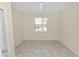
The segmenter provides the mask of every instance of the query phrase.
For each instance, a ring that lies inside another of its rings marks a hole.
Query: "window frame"
[[[35,32],[47,32],[48,31],[47,23],[48,23],[48,18],[47,17],[36,17],[34,18],[34,24],[36,24],[34,25],[35,28],[34,29]],[[39,21],[38,20],[36,20],[36,18],[39,18],[39,19],[42,18],[41,23],[39,23],[40,20]],[[38,28],[43,28],[40,30]],[[46,21],[45,20],[44,18],[46,18]],[[43,29],[46,28],[46,30]],[[35,30],[37,29],[38,31]],[[38,23],[36,21],[38,21]],[[38,27],[38,28],[35,27]],[[37,26],[37,25],[39,25]],[[45,21],[45,22],[44,22]],[[46,23],[45,23],[46,22]]]

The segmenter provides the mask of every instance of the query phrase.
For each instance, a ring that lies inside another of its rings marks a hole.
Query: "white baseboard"
[[[57,39],[23,39],[26,40],[59,40]]]
[[[78,56],[79,56],[79,52],[78,54],[75,50],[72,49],[60,40],[59,41],[63,44],[70,50]]]
[[[22,43],[24,41],[22,40],[18,42],[14,47],[16,47]]]

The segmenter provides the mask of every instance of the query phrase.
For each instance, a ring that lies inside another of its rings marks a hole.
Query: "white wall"
[[[13,20],[14,34],[14,41],[16,47],[18,45],[22,42],[20,41],[27,40],[58,40],[59,36],[59,13],[22,13],[13,8],[12,10]],[[34,27],[35,26],[34,23],[34,18],[37,16],[43,16],[48,18],[48,22],[47,26],[48,30],[46,33],[37,33],[33,30],[35,30]]]
[[[22,33],[23,37],[23,40],[58,40],[59,36],[59,27],[58,29],[59,25],[59,13],[22,13],[21,15],[23,23],[22,22],[23,26],[22,24],[22,29],[23,35]],[[34,23],[34,18],[37,16],[43,16],[48,18],[48,25],[47,23],[48,31],[45,33],[39,33],[41,32],[38,33],[33,30],[35,30],[34,27],[35,26]]]
[[[14,38],[14,43],[15,47],[21,43],[22,41],[22,34],[23,36],[22,31],[22,18],[21,20],[22,17],[20,12],[13,8],[12,9],[12,14],[13,22],[13,26]]]
[[[61,36],[60,41],[65,45],[71,50],[77,54],[78,56],[79,54],[79,3],[75,3],[66,8],[64,10],[62,13],[61,22],[61,26],[60,24],[61,28]]]

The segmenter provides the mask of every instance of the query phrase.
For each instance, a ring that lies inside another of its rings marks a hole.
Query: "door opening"
[[[1,57],[5,57],[8,56],[7,51],[7,38],[6,34],[5,21],[5,17],[4,10],[2,9],[0,9],[0,55]]]

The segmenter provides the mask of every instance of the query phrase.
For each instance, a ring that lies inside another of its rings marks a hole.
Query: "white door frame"
[[[6,57],[8,55],[7,52],[7,41],[6,32],[5,25],[5,21],[4,10],[0,9],[0,35],[1,33],[0,40],[0,50],[1,48],[0,53],[2,57]]]
[[[11,2],[10,4],[10,2],[0,2],[0,9],[3,9],[5,14],[4,13],[5,17],[5,24],[6,30],[7,42],[7,52],[9,57],[11,57],[15,56],[14,47],[14,41],[13,30],[12,17]]]

